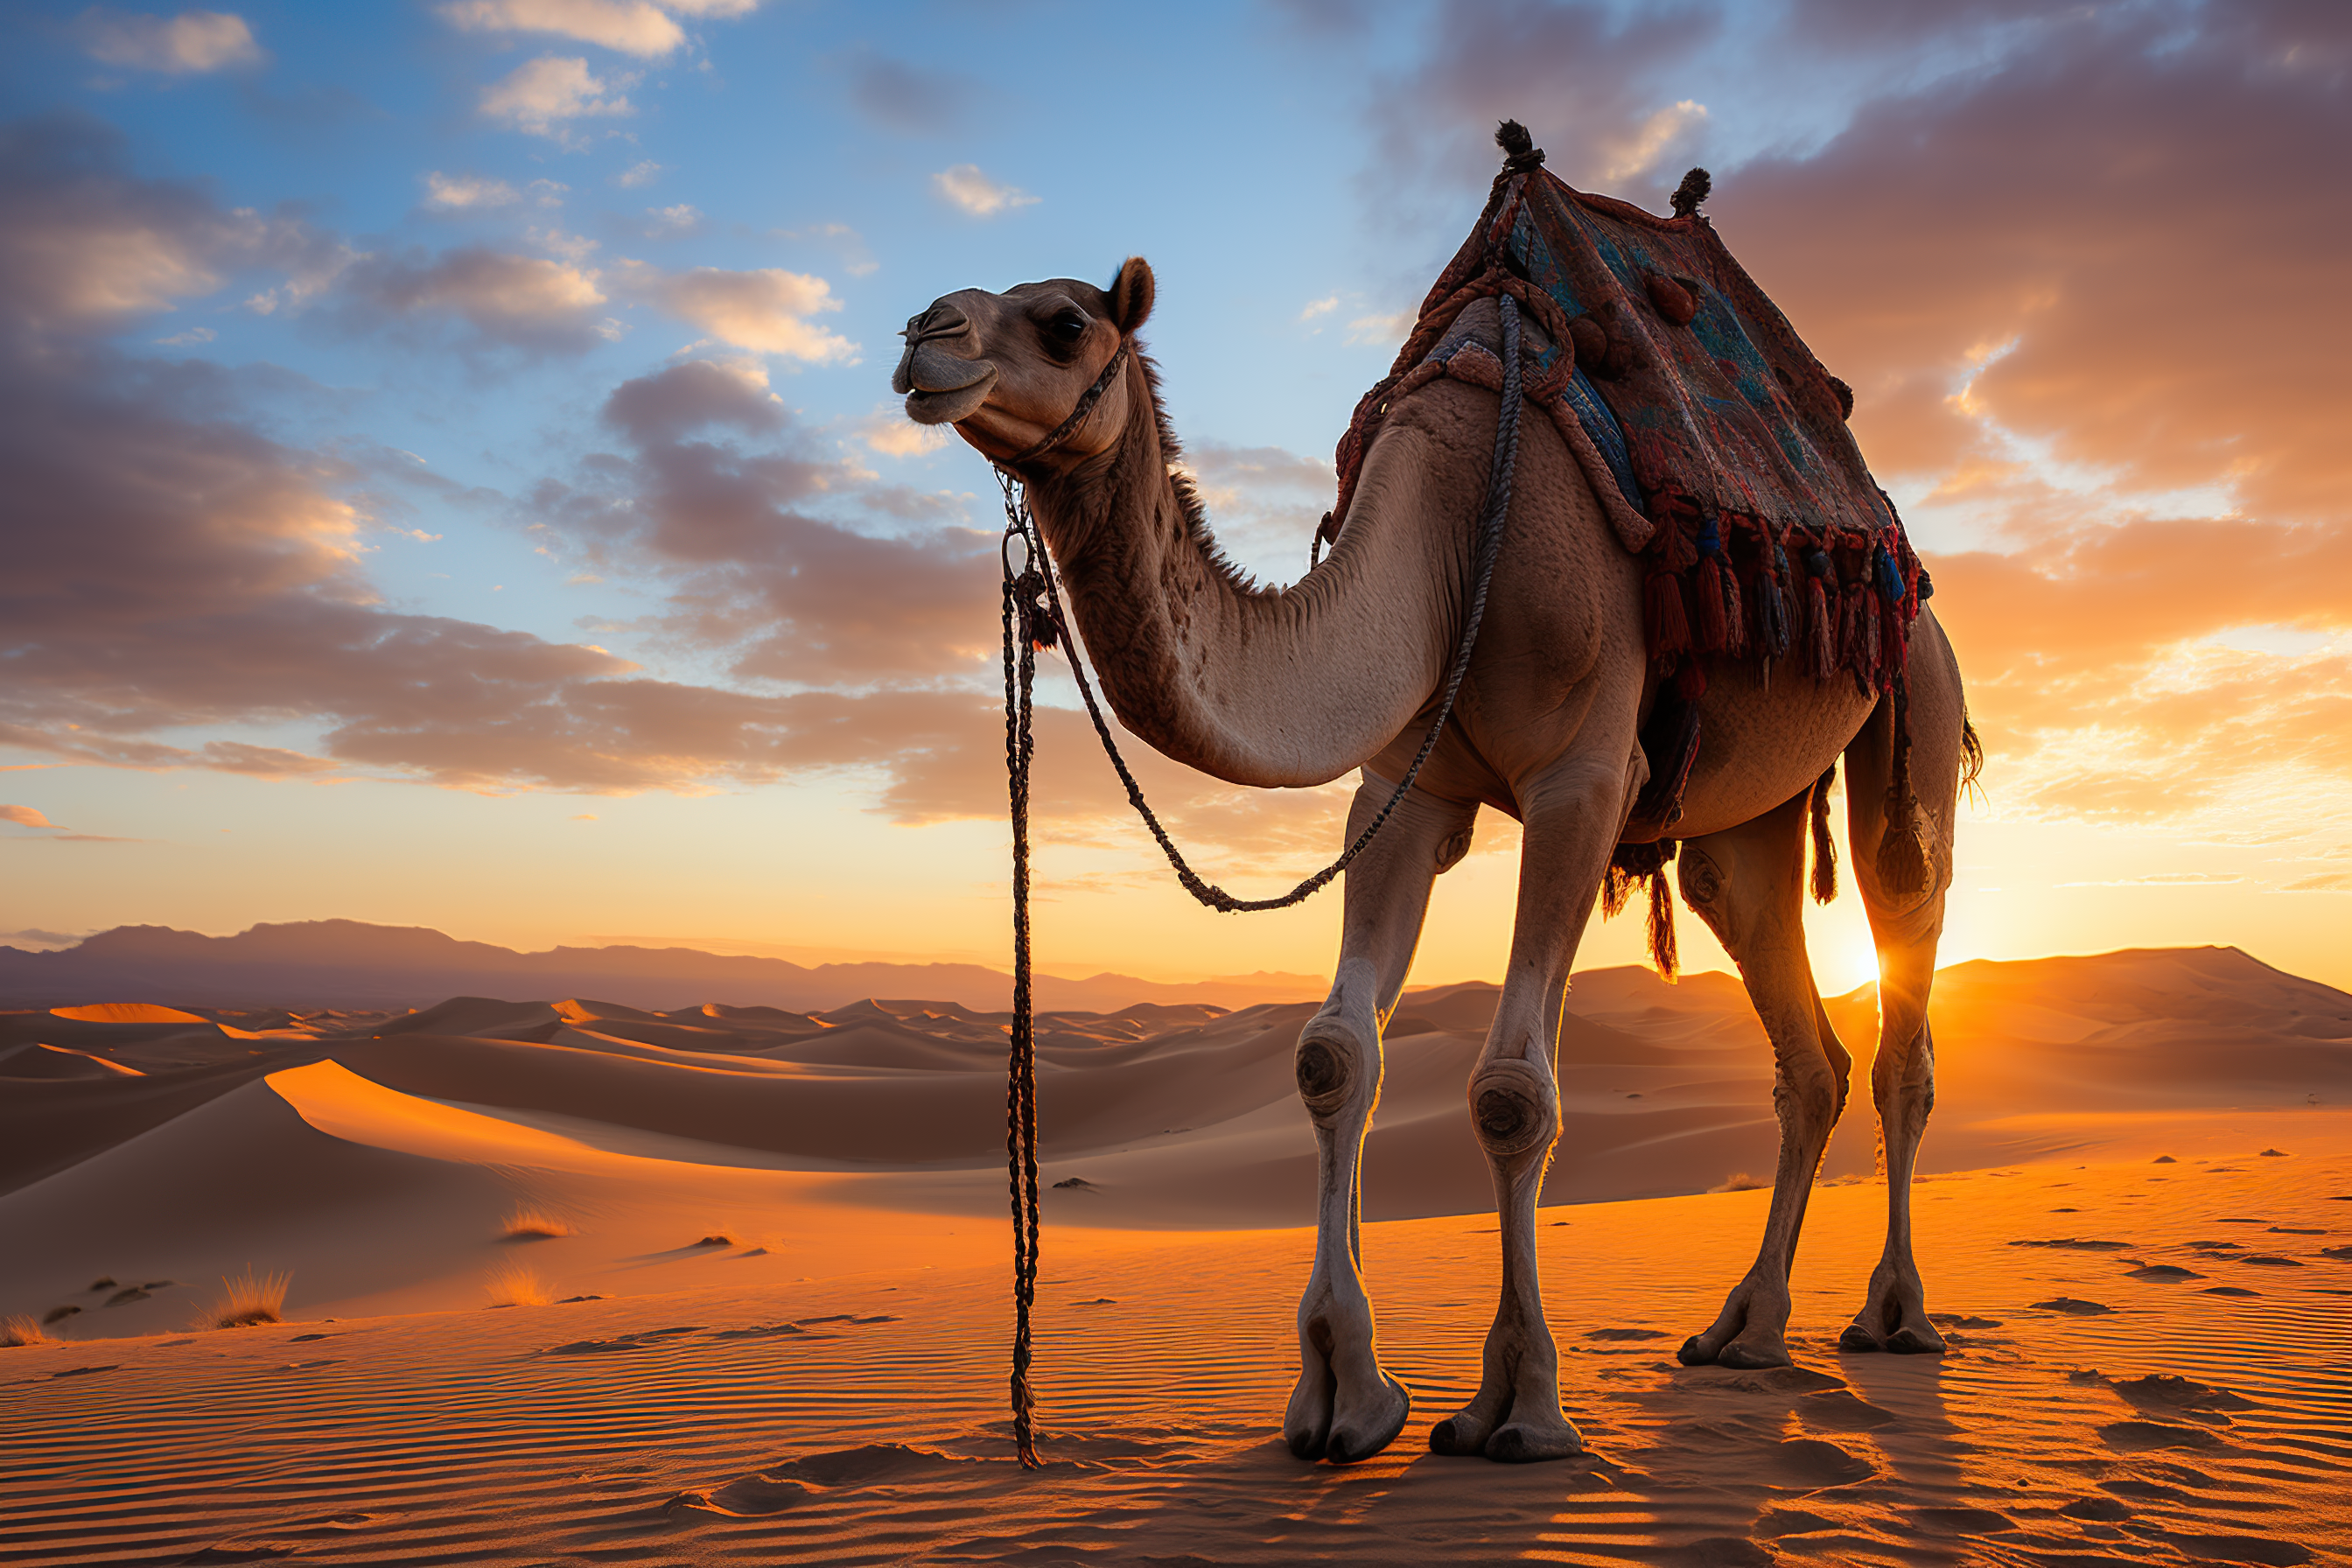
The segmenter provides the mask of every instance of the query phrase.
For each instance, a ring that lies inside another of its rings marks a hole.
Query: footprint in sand
[[[2352,1260],[2352,1246],[2321,1248],[2321,1256],[2333,1259],[2343,1260]]]
[[[2172,1282],[2206,1277],[2179,1266],[2165,1264],[2144,1264],[2126,1271],[2126,1278]]]
[[[2257,1254],[2242,1256],[2235,1260],[2245,1265],[2276,1268],[2304,1268],[2302,1260],[2273,1254]]]
[[[1844,1485],[1875,1475],[1875,1468],[1869,1461],[1823,1438],[1791,1438],[1778,1443],[1764,1462],[1781,1488],[1802,1489]]]
[[[2096,1429],[2108,1445],[2120,1452],[2134,1453],[2181,1448],[2200,1449],[2221,1447],[2223,1441],[2215,1434],[2201,1427],[2180,1426],[2166,1423],[2130,1420],[2103,1425]]]
[[[1929,1313],[1930,1321],[1940,1327],[1966,1330],[1983,1330],[2004,1326],[2001,1321],[1964,1314],[1942,1313]]]
[[[2259,1297],[2260,1292],[2242,1287],[2225,1285],[2207,1288],[2199,1293],[2223,1297],[2242,1298]]]
[[[1962,1506],[1917,1508],[1910,1512],[1916,1529],[1930,1533],[1950,1535],[1970,1535],[1994,1533],[2019,1528],[2010,1518],[1993,1510]]]
[[[1665,1331],[1648,1329],[1607,1327],[1586,1331],[1584,1337],[1591,1340],[1612,1342],[1627,1342],[1650,1341],[1669,1337]]]
[[[2066,1504],[2058,1510],[2063,1515],[2079,1520],[2105,1522],[2113,1522],[2132,1517],[2134,1510],[2119,1500],[2112,1497],[2088,1497]]]
[[[2072,1316],[2094,1316],[2110,1313],[2115,1310],[2104,1303],[2063,1297],[2031,1304],[2033,1310],[2051,1311]]]
[[[779,1463],[761,1472],[712,1488],[683,1490],[662,1505],[666,1512],[707,1512],[730,1517],[759,1517],[782,1512],[826,1491],[844,1487],[914,1482],[936,1484],[984,1461],[959,1458],[898,1444],[880,1444],[813,1455]]]
[[[2271,1233],[2306,1236],[2315,1236],[2329,1234],[2326,1229],[2315,1227],[2294,1227],[2280,1226],[2272,1226],[2268,1227]]]
[[[2158,1373],[2111,1384],[2112,1390],[2127,1402],[2142,1411],[2176,1411],[2214,1415],[2214,1419],[2226,1420],[2216,1412],[2252,1410],[2259,1406],[2230,1388],[2210,1385],[2176,1374]]]
[[[1806,1426],[1832,1431],[1852,1432],[1871,1430],[1899,1420],[1895,1413],[1870,1404],[1843,1387],[1809,1395],[1797,1401],[1796,1410]]]

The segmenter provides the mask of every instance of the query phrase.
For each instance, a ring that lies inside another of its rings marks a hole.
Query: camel
[[[1467,678],[1444,736],[1385,828],[1345,873],[1343,941],[1329,996],[1299,1035],[1295,1069],[1319,1148],[1316,1258],[1297,1316],[1302,1368],[1282,1429],[1297,1457],[1347,1464],[1381,1451],[1407,1424],[1412,1396],[1381,1365],[1359,1237],[1360,1155],[1382,1083],[1381,1032],[1404,987],[1435,878],[1463,859],[1482,805],[1519,819],[1525,835],[1507,975],[1467,1093],[1501,1219],[1501,1287],[1475,1397],[1429,1432],[1434,1452],[1507,1461],[1561,1459],[1583,1451],[1559,1395],[1557,1352],[1539,1291],[1535,1208],[1561,1123],[1554,1063],[1558,1026],[1578,945],[1649,769],[1637,732],[1659,684],[1644,652],[1641,574],[1559,431],[1523,416],[1507,539]],[[1289,587],[1255,586],[1222,557],[1186,477],[1149,359],[1130,349],[1156,299],[1153,269],[1137,257],[1104,289],[1070,278],[945,295],[909,322],[895,384],[915,422],[944,426],[1024,481],[1102,687],[1121,723],[1168,757],[1244,786],[1313,786],[1360,769],[1349,837],[1385,803],[1422,741],[1457,638],[1500,407],[1493,392],[1442,377],[1402,396],[1378,430],[1331,553]],[[1789,1364],[1790,1272],[1811,1183],[1846,1097],[1850,1064],[1814,986],[1801,924],[1808,822],[1843,757],[1853,845],[1879,843],[1896,747],[1892,704],[1852,681],[1765,677],[1748,663],[1720,658],[1708,667],[1700,749],[1676,823],[1679,890],[1734,958],[1774,1050],[1780,1149],[1761,1247],[1713,1322],[1681,1347],[1682,1362],[1751,1369]],[[1910,1177],[1935,1091],[1928,995],[1945,906],[1966,721],[1958,661],[1932,614],[1923,609],[1907,647],[1910,758],[1929,865],[1923,891],[1895,892],[1865,852],[1852,857],[1880,957],[1880,1037],[1871,1076],[1889,1194],[1885,1246],[1840,1350],[1940,1352],[1911,1250]],[[1471,306],[1491,344],[1497,305]]]

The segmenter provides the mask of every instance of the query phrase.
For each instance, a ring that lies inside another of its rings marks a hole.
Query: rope
[[[1034,1395],[1028,1380],[1032,1358],[1032,1318],[1038,1263],[1040,1216],[1035,1145],[1035,1084],[1029,906],[1029,785],[1034,747],[1030,712],[1035,664],[1034,563],[1017,578],[1006,561],[1003,612],[1006,711],[1006,746],[1012,830],[1014,957],[1013,1014],[1008,1059],[1007,1151],[1014,1239],[1015,1330],[1010,1394],[1016,1446],[1024,1468],[1039,1468],[1034,1435]]]
[[[1034,1005],[1032,991],[1029,853],[1030,773],[1034,752],[1033,689],[1037,649],[1061,644],[1094,729],[1137,811],[1169,860],[1180,882],[1199,902],[1224,913],[1276,910],[1297,905],[1332,882],[1370,842],[1412,787],[1451,716],[1475,648],[1507,521],[1522,402],[1517,302],[1507,293],[1499,300],[1504,342],[1501,407],[1484,505],[1478,521],[1462,631],[1434,719],[1410,767],[1376,816],[1332,863],[1280,897],[1244,900],[1206,881],[1192,870],[1153,811],[1118,746],[1066,627],[1058,579],[1020,480],[1002,465],[997,470],[1008,521],[1001,549],[1007,758],[1012,834],[1014,956],[1013,1010],[1008,1053],[1008,1172],[1014,1234],[1015,1328],[1011,1389],[1013,1432],[1022,1465],[1037,1468],[1032,1369],[1034,1310],[1040,1244]],[[1076,427],[1125,357],[1125,342],[1069,418],[1023,458],[1045,450]],[[1010,549],[1016,539],[1024,547],[1024,563],[1016,572]]]

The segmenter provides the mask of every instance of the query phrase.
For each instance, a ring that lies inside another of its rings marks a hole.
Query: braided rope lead
[[[1031,949],[1029,817],[1035,652],[1060,642],[1093,725],[1134,806],[1172,866],[1181,883],[1200,903],[1226,913],[1272,910],[1296,905],[1328,885],[1369,845],[1412,787],[1448,721],[1473,654],[1506,530],[1522,403],[1517,302],[1506,294],[1498,299],[1504,336],[1502,405],[1485,501],[1478,524],[1461,638],[1448,671],[1437,715],[1404,776],[1376,816],[1331,864],[1279,898],[1244,900],[1204,880],[1192,869],[1152,810],[1114,739],[1071,638],[1054,566],[1016,478],[999,468],[1008,522],[1001,553],[1003,571],[1003,627],[1014,938],[1013,1012],[1008,1049],[1007,1152],[1014,1243],[1015,1328],[1010,1392],[1015,1445],[1024,1468],[1039,1468],[1034,1426],[1033,1320],[1041,1238],[1037,1159],[1035,1060]],[[1083,417],[1125,354],[1124,345],[1070,419],[1026,457],[1054,444]],[[1018,539],[1026,559],[1016,573],[1009,548]]]

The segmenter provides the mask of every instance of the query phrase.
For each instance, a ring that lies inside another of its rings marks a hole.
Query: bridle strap
[[[1044,438],[1018,455],[996,464],[1000,468],[1007,468],[1034,460],[1053,448],[1073,433],[1087,416],[1122,366],[1128,354],[1129,341],[1122,336],[1119,345],[1094,383],[1080,398],[1069,416]]]

